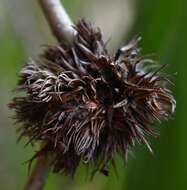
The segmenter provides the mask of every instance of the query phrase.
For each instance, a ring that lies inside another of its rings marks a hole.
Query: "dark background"
[[[158,139],[151,139],[151,143],[154,150],[154,155],[151,155],[147,149],[143,146],[137,146],[133,151],[135,156],[131,156],[128,163],[125,167],[120,157],[116,157],[118,172],[118,178],[113,170],[108,178],[98,174],[92,182],[86,179],[86,171],[83,166],[78,170],[74,182],[67,177],[51,174],[48,181],[45,189],[50,190],[54,189],[61,190],[93,190],[112,190],[116,189],[131,190],[187,190],[187,110],[187,84],[187,0],[181,0],[110,0],[65,0],[62,2],[75,23],[81,17],[87,18],[103,29],[105,38],[110,38],[109,47],[111,53],[115,52],[117,48],[124,44],[136,34],[140,34],[143,38],[140,44],[143,53],[147,54],[151,53],[155,53],[155,58],[161,64],[166,63],[170,65],[167,68],[167,73],[172,74],[178,73],[174,78],[175,85],[173,90],[177,100],[177,105],[176,116],[174,120],[154,125],[162,133]],[[16,87],[17,75],[22,65],[27,61],[29,56],[35,57],[41,50],[41,44],[57,43],[51,35],[45,20],[37,4],[37,0],[0,0],[0,190],[21,190],[27,178],[27,166],[23,163],[30,158],[34,151],[32,147],[28,147],[24,148],[25,140],[16,145],[16,140],[18,136],[15,132],[12,119],[9,118],[13,113],[7,109],[7,104],[15,94],[11,90]]]

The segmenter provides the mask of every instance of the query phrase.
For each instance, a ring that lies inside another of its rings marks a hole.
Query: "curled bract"
[[[71,48],[64,45],[54,46],[47,46],[44,52],[38,59],[29,61],[22,69],[20,73],[20,79],[17,90],[26,92],[25,96],[14,98],[10,105],[16,112],[16,120],[22,124],[19,129],[20,137],[25,136],[29,138],[29,143],[42,142],[44,145],[34,157],[43,154],[50,154],[52,158],[52,165],[55,171],[73,175],[81,160],[107,175],[107,168],[109,163],[114,163],[115,153],[120,153],[126,161],[130,147],[134,146],[136,141],[144,143],[151,149],[146,139],[147,136],[156,134],[152,127],[155,121],[167,120],[172,114],[175,108],[175,101],[168,87],[169,81],[164,75],[160,74],[160,69],[152,70],[148,69],[147,65],[156,66],[153,61],[140,55],[140,52],[137,46],[138,39],[134,39],[125,46],[118,50],[115,56],[109,55],[106,49],[106,45],[102,39],[102,35],[99,29],[94,27],[88,22],[81,20],[76,26],[77,34],[76,39]]]

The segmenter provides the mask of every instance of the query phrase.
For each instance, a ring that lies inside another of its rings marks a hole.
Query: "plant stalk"
[[[49,158],[46,156],[39,156],[37,159],[36,163],[32,171],[31,175],[30,175],[26,184],[24,188],[24,190],[41,190],[43,189],[47,178],[50,170]]]
[[[71,45],[74,40],[75,36],[77,32],[76,31],[73,27],[73,24],[66,12],[60,1],[61,0],[38,0],[38,2],[43,11],[43,12],[50,27],[52,32],[56,38],[59,43],[64,43],[68,45]],[[24,190],[41,190],[43,189],[50,170],[49,157],[45,156],[39,156],[33,169],[31,175],[30,175],[26,184]]]
[[[58,41],[60,43],[64,43],[71,44],[76,34],[76,30],[73,28],[73,24],[66,11],[59,0],[38,0],[38,2],[40,5],[47,20],[52,32]]]

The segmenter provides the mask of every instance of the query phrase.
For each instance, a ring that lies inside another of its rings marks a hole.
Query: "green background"
[[[125,167],[120,157],[116,157],[117,163],[118,177],[113,170],[108,178],[98,174],[91,183],[86,177],[86,170],[82,166],[78,171],[73,181],[67,177],[61,176],[54,174],[50,174],[45,190],[64,190],[62,189],[70,190],[86,189],[111,190],[115,189],[132,190],[187,190],[187,114],[186,110],[187,106],[187,18],[187,0],[136,0],[133,8],[135,13],[132,26],[129,30],[128,34],[124,33],[123,40],[125,42],[136,34],[140,34],[143,38],[140,44],[142,48],[143,53],[155,53],[159,63],[168,63],[167,73],[178,73],[174,78],[175,85],[173,89],[177,102],[176,116],[174,120],[155,126],[161,133],[159,138],[150,140],[155,153],[152,156],[144,146],[137,146],[134,151],[134,156],[130,156],[128,164]],[[16,144],[17,135],[13,126],[13,121],[9,118],[13,113],[7,109],[7,104],[15,94],[11,90],[16,86],[17,74],[29,55],[33,56],[40,51],[40,46],[41,42],[35,38],[36,42],[34,48],[30,47],[26,51],[24,39],[20,37],[19,30],[15,30],[16,23],[12,23],[10,10],[14,12],[16,7],[7,8],[7,2],[11,3],[11,1],[0,0],[0,190],[22,189],[27,177],[27,165],[23,163],[28,160],[33,153],[33,147],[28,147],[24,148],[24,139],[21,143]],[[46,28],[43,28],[46,24],[36,3],[33,0],[33,6],[19,14],[19,18],[25,14],[33,12],[34,16],[37,21],[35,25],[46,43],[55,43],[48,30],[45,32]],[[73,20],[76,21],[79,14],[84,7],[84,3],[90,3],[83,0],[67,0],[63,2]],[[113,22],[111,17],[107,22]],[[16,22],[16,15],[13,21]],[[19,0],[14,0],[19,3]],[[115,31],[118,32],[118,27]]]

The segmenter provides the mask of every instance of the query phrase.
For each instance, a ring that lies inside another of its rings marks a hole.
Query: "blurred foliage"
[[[135,35],[140,33],[143,38],[140,44],[142,48],[143,53],[156,53],[156,59],[161,63],[168,63],[167,73],[173,74],[177,72],[177,75],[173,77],[175,85],[173,88],[177,101],[177,108],[176,117],[173,121],[165,122],[161,125],[159,124],[155,126],[161,133],[160,139],[153,139],[150,141],[156,153],[152,156],[144,146],[137,147],[134,151],[135,157],[131,156],[128,165],[124,167],[123,161],[117,155],[117,166],[118,176],[114,170],[108,178],[101,175],[97,174],[93,181],[86,178],[86,169],[82,166],[77,173],[74,181],[68,178],[51,174],[47,183],[46,190],[56,189],[77,190],[91,189],[106,190],[121,189],[136,190],[134,189],[144,190],[149,189],[154,190],[174,190],[178,189],[183,190],[187,190],[187,140],[186,136],[187,132],[186,124],[187,90],[186,86],[187,80],[187,24],[186,26],[187,13],[186,9],[187,5],[187,0],[137,0],[135,8],[136,16],[134,25],[129,35],[124,37],[124,39],[129,39]],[[1,67],[0,72],[0,97],[1,95],[0,104],[1,108],[0,113],[0,174],[0,190],[21,189],[27,177],[27,169],[26,165],[22,165],[23,162],[29,159],[32,154],[32,147],[23,148],[24,142],[20,144],[16,145],[16,141],[15,128],[12,127],[12,120],[7,118],[12,114],[8,110],[6,105],[13,95],[11,91],[16,85],[17,73],[26,57],[21,39],[13,29],[7,11],[4,17],[4,22],[0,23],[0,63]],[[63,3],[75,21],[81,11],[83,6],[84,0],[67,0]],[[0,10],[5,8],[0,0]]]
[[[179,190],[187,189],[187,153],[186,149],[187,143],[186,136],[187,130],[185,120],[186,122],[186,114],[185,110],[187,102],[186,100],[187,92],[185,85],[187,81],[187,59],[186,55],[187,47],[187,27],[186,22],[187,14],[186,9],[187,5],[187,1],[183,0],[158,0],[154,1],[144,0],[142,1],[138,1],[138,10],[136,22],[132,33],[140,32],[143,38],[141,45],[144,52],[149,53],[156,52],[160,63],[165,63],[169,64],[167,72],[173,74],[177,71],[177,74],[174,79],[175,85],[173,89],[176,95],[177,103],[176,117],[174,121],[162,124],[160,131],[161,131],[161,136],[159,140],[153,144],[156,151],[155,155],[151,156],[147,151],[139,151],[136,155],[138,159],[134,159],[129,163],[127,179],[127,189],[132,190],[137,188],[146,190],[147,189],[172,190],[181,189]]]

